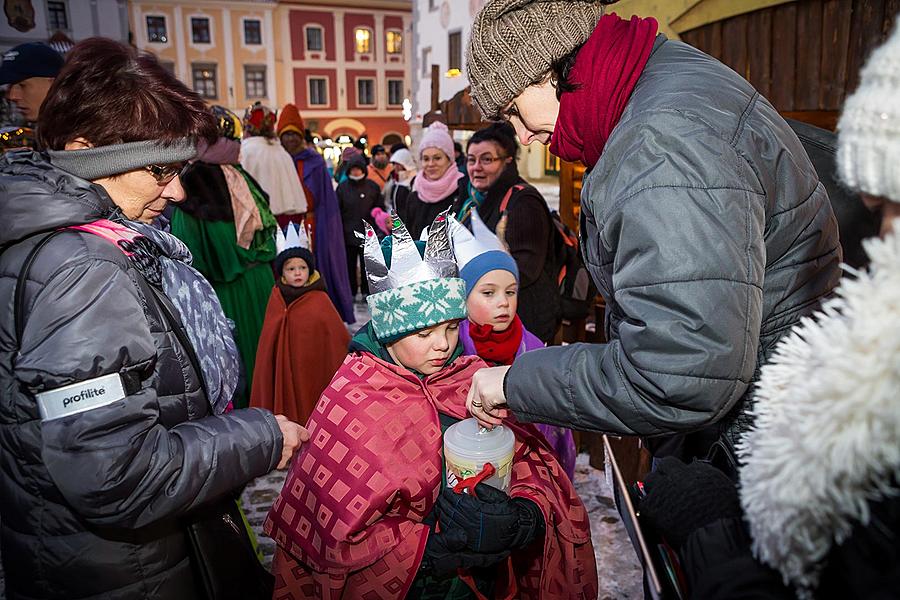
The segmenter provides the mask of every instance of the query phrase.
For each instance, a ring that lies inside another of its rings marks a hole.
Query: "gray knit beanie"
[[[195,158],[198,153],[197,141],[191,138],[182,138],[167,142],[152,140],[131,142],[73,150],[46,151],[51,163],[58,168],[83,179],[90,181],[124,173],[155,164],[166,164],[184,162]]]
[[[473,100],[486,118],[495,120],[503,108],[530,85],[549,71],[552,63],[588,40],[603,12],[602,0],[489,0],[475,18],[467,47],[466,66]]]

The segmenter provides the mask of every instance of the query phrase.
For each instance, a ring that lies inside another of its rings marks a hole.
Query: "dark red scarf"
[[[521,345],[523,333],[523,326],[517,314],[508,328],[500,332],[495,332],[490,324],[480,326],[470,321],[469,328],[469,334],[475,346],[478,356],[486,361],[502,365],[508,365],[512,364]]]
[[[558,119],[551,139],[550,152],[568,162],[580,161],[590,168],[596,164],[613,129],[618,122],[649,57],[657,34],[658,24],[654,18],[641,19],[635,15],[627,22],[613,13],[601,17],[594,31],[577,55],[569,80],[579,86],[577,90],[562,94]]]

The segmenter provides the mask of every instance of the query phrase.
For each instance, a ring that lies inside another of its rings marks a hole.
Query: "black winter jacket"
[[[423,230],[430,227],[436,217],[442,212],[453,206],[460,194],[460,189],[456,188],[450,195],[433,203],[426,203],[419,199],[418,191],[413,190],[403,201],[398,203],[395,209],[398,215],[405,224],[413,239],[419,239]],[[422,177],[421,173],[415,177]],[[450,168],[456,168],[452,164]]]
[[[360,246],[360,239],[356,237],[356,233],[364,233],[363,221],[367,222],[378,231],[374,220],[371,215],[372,210],[376,208],[384,209],[384,203],[379,188],[373,181],[366,179],[355,181],[348,179],[339,185],[336,191],[339,203],[343,227],[345,246]]]
[[[0,493],[2,559],[5,567],[7,599],[180,599],[197,597],[184,524],[192,512],[274,468],[281,454],[282,438],[273,414],[259,409],[239,410],[224,416],[212,416],[197,375],[138,271],[116,246],[92,234],[70,231],[57,235],[37,254],[25,287],[24,334],[17,344],[13,323],[13,288],[28,253],[49,231],[115,215],[113,202],[102,188],[63,172],[32,151],[17,151],[0,158],[0,209],[5,217],[0,243],[7,247],[0,258]],[[125,387],[125,398],[84,412],[42,421],[35,394],[118,372]]]

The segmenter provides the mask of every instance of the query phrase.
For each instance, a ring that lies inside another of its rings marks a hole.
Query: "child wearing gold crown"
[[[297,227],[290,221],[286,237],[279,228],[276,234],[277,255],[273,264],[276,273],[276,283],[271,292],[257,351],[250,406],[265,408],[301,424],[306,422],[320,396],[345,358],[350,337],[327,293],[324,281],[316,269],[315,259],[309,248],[308,236],[304,225]]]
[[[370,225],[366,229],[364,252],[371,293],[367,300],[373,320],[352,339],[351,352],[320,399],[308,423],[311,440],[294,459],[288,478],[266,521],[265,530],[278,544],[273,566],[276,577],[275,598],[373,598],[594,598],[597,592],[597,578],[587,513],[573,486],[535,428],[511,420],[505,423],[516,437],[508,494],[482,483],[468,482],[467,494],[448,488],[442,438],[447,428],[466,417],[465,400],[473,373],[487,364],[476,356],[462,356],[458,325],[466,317],[465,282],[458,278],[445,213],[431,226],[423,257],[403,223],[394,216],[392,234],[382,248]]]

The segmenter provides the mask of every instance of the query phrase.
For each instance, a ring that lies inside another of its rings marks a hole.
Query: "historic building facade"
[[[278,73],[285,85],[283,99],[297,104],[309,128],[321,137],[337,138],[346,134],[356,139],[365,135],[369,144],[398,142],[405,139],[409,131],[404,114],[404,102],[408,106],[411,95],[410,60],[412,6],[410,0],[373,0],[363,3],[356,0],[306,0],[279,2],[278,13],[279,30],[289,34],[275,37],[282,57]]]

